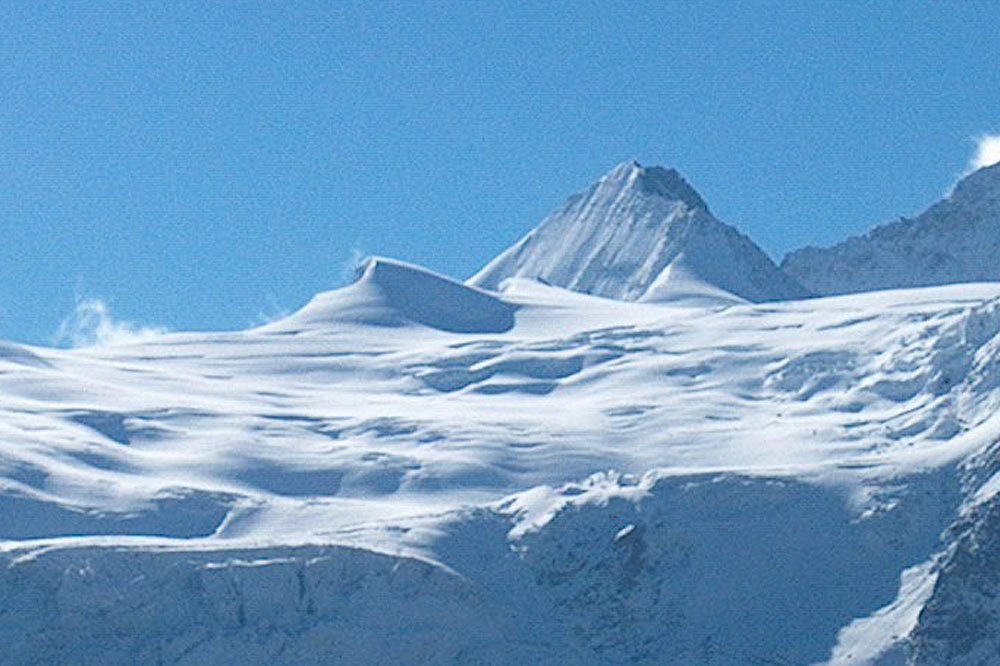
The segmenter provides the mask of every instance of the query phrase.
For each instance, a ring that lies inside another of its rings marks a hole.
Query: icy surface
[[[371,257],[348,288],[318,295],[297,313],[256,329],[229,333],[160,335],[132,344],[67,351],[0,343],[0,664],[29,664],[386,664],[676,664],[688,666],[997,664],[1000,528],[1000,283],[966,284],[770,302],[806,294],[743,236],[711,217],[704,202],[676,172],[621,165],[466,284],[401,261]],[[960,183],[947,206],[992,208],[992,171],[985,170]]]
[[[747,300],[756,302],[804,297],[808,292],[781,271],[750,239],[715,219],[699,196],[675,170],[658,167],[643,167],[632,161],[619,165],[584,192],[571,197],[523,239],[496,258],[468,281],[470,285],[496,290],[507,277],[538,278],[551,285],[598,296],[626,300]]]
[[[945,604],[938,592],[914,585],[911,573],[949,548],[938,536],[974,497],[987,498],[997,483],[987,447],[999,437],[1000,285],[982,284],[761,304],[722,299],[631,303],[583,295],[524,278],[506,279],[499,294],[482,291],[404,263],[373,258],[347,289],[319,295],[301,311],[265,327],[236,333],[166,335],[141,344],[71,351],[4,345],[0,357],[0,599],[6,663],[322,664],[391,664],[637,663],[644,664],[868,663],[904,649],[922,603]]]
[[[806,248],[791,253],[782,261],[781,268],[817,294],[842,294],[892,288],[1000,280],[1000,264],[995,260],[1000,252],[1000,163],[977,171],[960,181],[947,198],[935,204],[914,219],[904,219],[875,228],[865,236],[851,238],[829,248]]]

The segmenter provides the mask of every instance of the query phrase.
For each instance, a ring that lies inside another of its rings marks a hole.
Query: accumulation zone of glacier
[[[287,318],[245,332],[164,334],[137,344],[69,350],[0,345],[0,664],[524,664],[691,664],[717,666],[772,664],[998,664],[998,558],[1000,283],[965,284],[814,298],[741,234],[712,218],[702,200],[677,173],[626,163],[550,216],[545,233],[527,237],[465,284],[403,262],[380,258],[366,260],[352,286],[321,294]],[[563,257],[552,256],[552,229],[574,230]],[[612,230],[648,233],[642,244],[624,243]],[[596,276],[598,265],[614,267],[613,276]]]

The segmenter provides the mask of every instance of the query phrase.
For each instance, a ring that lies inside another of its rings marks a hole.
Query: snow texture
[[[169,334],[140,344],[67,351],[4,345],[1,359],[0,549],[6,562],[0,582],[7,663],[323,663],[333,653],[344,664],[542,662],[692,664],[816,663],[830,658],[837,644],[874,656],[899,647],[915,607],[899,576],[947,547],[937,537],[956,517],[964,497],[956,466],[1000,436],[997,419],[1000,286],[952,287],[768,304],[641,304],[590,297],[527,280],[510,281],[503,296],[482,292],[401,263],[373,259],[352,287],[321,295],[286,319],[243,333]],[[445,295],[479,320],[414,306],[407,299],[430,302]],[[993,482],[983,470],[977,488]]]

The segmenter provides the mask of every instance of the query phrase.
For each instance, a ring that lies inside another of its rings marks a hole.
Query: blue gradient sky
[[[979,135],[1000,132],[1000,8],[994,3],[732,3],[314,3],[1,3],[0,13],[0,339],[48,344],[79,299],[102,298],[121,320],[179,330],[238,328],[304,303],[313,293],[339,285],[353,251],[398,257],[464,278],[536,224],[549,210],[624,159],[677,167],[700,192],[718,217],[750,234],[774,259],[803,244],[827,244],[880,223],[917,212],[944,193],[967,166]]]

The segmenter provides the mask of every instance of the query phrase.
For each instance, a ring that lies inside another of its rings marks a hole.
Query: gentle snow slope
[[[626,300],[722,299],[731,301],[735,297],[755,302],[805,297],[808,292],[777,268],[750,239],[714,218],[700,197],[675,170],[658,167],[645,168],[634,162],[619,165],[584,192],[571,197],[523,239],[496,258],[468,281],[470,285],[497,290],[505,278],[522,277],[541,279],[548,284],[598,296]]]
[[[333,322],[365,324],[375,326],[396,327],[415,322],[434,329],[456,333],[499,333],[512,329],[516,307],[490,294],[410,264],[378,257],[366,259],[359,269],[355,283],[345,289],[318,295],[303,309],[268,329],[300,327]]]

